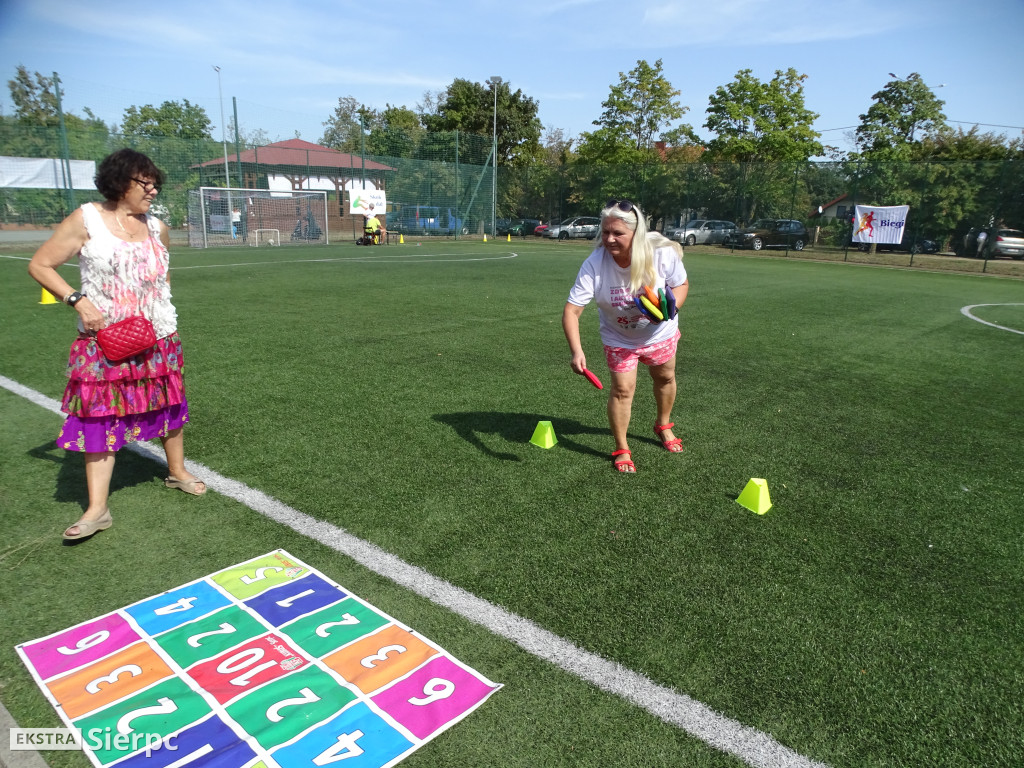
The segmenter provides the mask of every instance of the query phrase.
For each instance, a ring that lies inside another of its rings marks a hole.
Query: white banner
[[[68,187],[67,180],[67,168],[62,160],[50,158],[33,158],[2,156],[0,160],[0,188],[64,189]],[[97,164],[93,161],[71,160],[71,188],[83,190],[95,190],[94,178]]]
[[[372,213],[383,216],[386,212],[386,198],[384,190],[368,189],[350,190],[350,214],[369,215]]]
[[[902,240],[904,230],[910,206],[891,206],[885,207],[856,205],[852,242],[869,243],[899,244]]]

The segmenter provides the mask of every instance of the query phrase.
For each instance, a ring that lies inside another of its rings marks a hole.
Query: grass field
[[[175,249],[172,282],[188,362],[186,380],[193,423],[185,429],[188,457],[380,547],[438,577],[769,736],[809,760],[836,766],[1011,766],[1024,764],[1024,543],[1020,516],[1024,503],[1024,281],[687,249],[690,295],[682,313],[676,430],[687,448],[680,456],[663,451],[651,431],[654,401],[642,374],[631,432],[637,475],[612,473],[604,394],[571,373],[559,314],[588,244],[426,242],[379,248]],[[0,699],[23,727],[60,724],[12,648],[280,546],[408,624],[505,687],[472,716],[402,763],[411,766],[737,766],[757,758],[726,753],[372,572],[329,548],[214,492],[197,499],[163,489],[161,466],[132,453],[119,454],[111,505],[116,525],[80,547],[62,548],[58,533],[79,516],[86,496],[81,458],[53,447],[60,417],[0,387],[0,528],[7,640],[0,651]],[[9,252],[0,259],[0,375],[59,400],[74,314],[64,306],[40,306],[24,260]],[[767,479],[774,507],[762,517],[734,503],[751,476]],[[607,382],[594,307],[582,315],[589,366]],[[549,451],[528,443],[538,420],[551,420],[560,443]],[[80,753],[45,753],[54,768],[85,768]]]

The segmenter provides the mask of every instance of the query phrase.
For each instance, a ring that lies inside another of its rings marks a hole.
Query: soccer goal
[[[294,191],[282,191],[212,187],[202,187],[189,192],[188,215],[189,246],[200,248],[223,246],[263,246],[328,244],[327,217],[327,192],[306,190]]]

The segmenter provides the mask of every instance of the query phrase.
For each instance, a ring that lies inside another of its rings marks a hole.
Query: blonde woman
[[[635,300],[647,287],[655,291],[671,291],[678,309],[685,302],[689,287],[686,271],[679,254],[668,240],[648,232],[642,211],[630,201],[612,199],[601,212],[601,243],[582,264],[563,311],[562,326],[571,351],[570,367],[580,375],[588,366],[581,342],[579,319],[586,305],[593,301],[597,303],[600,332],[611,377],[607,412],[615,447],[612,456],[614,468],[620,473],[636,472],[628,442],[628,431],[639,363],[646,365],[651,374],[657,411],[654,422],[654,433],[669,452],[682,452],[682,441],[674,435],[671,414],[677,390],[675,372],[676,349],[680,335],[677,315],[657,322],[641,311]]]

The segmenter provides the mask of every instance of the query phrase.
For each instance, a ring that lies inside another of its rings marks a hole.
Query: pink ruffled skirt
[[[110,363],[103,355],[94,337],[80,337],[72,344],[67,372],[69,381],[64,393],[62,409],[68,415],[57,439],[58,446],[66,450],[88,452],[116,451],[128,443],[163,437],[189,420],[183,381],[183,357],[180,336],[176,332],[160,340],[147,352],[117,363]]]

